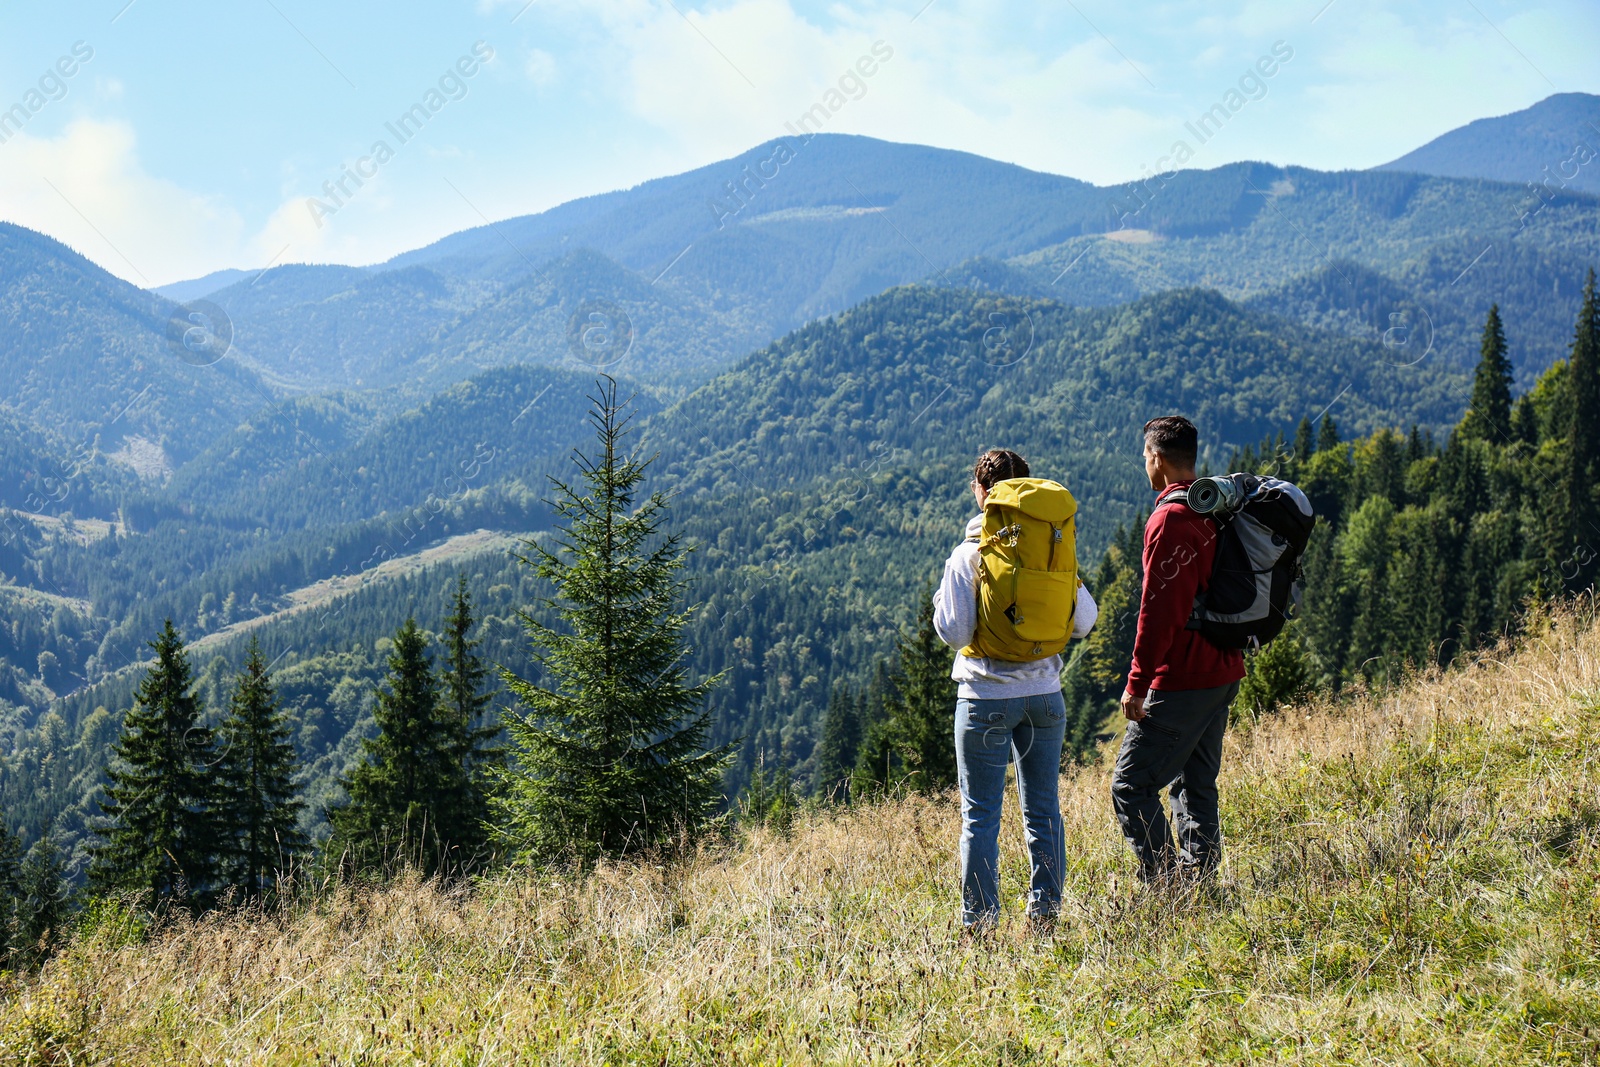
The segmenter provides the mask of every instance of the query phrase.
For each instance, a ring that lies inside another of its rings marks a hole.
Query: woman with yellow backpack
[[[970,929],[992,926],[999,914],[998,837],[1007,765],[1016,762],[1018,791],[1032,867],[1027,912],[1032,922],[1048,928],[1060,908],[1065,846],[1057,792],[1066,715],[1061,689],[1062,652],[1070,639],[1086,637],[1097,619],[1097,605],[1078,579],[1075,536],[1076,505],[1070,493],[1055,481],[1031,478],[1027,462],[1012,450],[989,450],[977,458],[971,488],[982,513],[968,523],[965,540],[950,554],[934,602],[934,625],[941,639],[957,651],[951,677],[958,683],[954,730],[963,822],[960,846],[963,927]]]

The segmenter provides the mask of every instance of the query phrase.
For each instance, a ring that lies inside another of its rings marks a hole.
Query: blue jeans
[[[1066,709],[1060,691],[1036,696],[980,700],[958,699],[954,727],[963,822],[960,849],[963,924],[993,922],[1000,909],[998,840],[1007,765],[1015,758],[1019,798],[1032,865],[1028,914],[1051,917],[1059,910],[1064,866],[1064,835],[1058,792]]]

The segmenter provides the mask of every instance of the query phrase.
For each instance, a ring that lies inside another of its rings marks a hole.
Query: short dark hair
[[[1029,467],[1026,461],[1016,452],[1004,449],[991,449],[980,455],[973,468],[973,478],[987,492],[997,482],[1014,478],[1024,478],[1029,476]]]
[[[1192,469],[1197,461],[1198,445],[1198,430],[1191,421],[1179,414],[1155,418],[1146,423],[1144,429],[1145,445],[1170,462]]]

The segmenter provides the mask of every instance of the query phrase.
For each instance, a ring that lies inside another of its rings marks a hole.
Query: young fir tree
[[[1491,306],[1483,331],[1480,348],[1480,361],[1476,371],[1472,395],[1468,410],[1459,427],[1458,434],[1464,438],[1481,440],[1500,445],[1511,441],[1511,424],[1513,371],[1507,352],[1507,344],[1497,304]]]
[[[28,852],[20,865],[19,876],[17,948],[22,960],[29,965],[41,964],[63,940],[70,913],[70,896],[66,873],[66,862],[52,828],[48,826]]]
[[[839,802],[847,802],[850,775],[854,767],[861,741],[861,723],[856,697],[847,686],[840,684],[832,689],[817,745],[814,776],[817,796]]]
[[[899,639],[888,720],[889,732],[909,784],[919,792],[932,793],[953,787],[956,782],[956,767],[951,725],[957,687],[950,677],[954,654],[939,638],[933,624],[933,601],[931,588],[924,593],[919,606],[915,634]]]
[[[363,742],[364,760],[341,782],[350,797],[347,806],[328,812],[334,830],[331,853],[352,873],[389,876],[410,865],[429,875],[455,872],[453,844],[440,833],[450,808],[459,744],[439,698],[439,689],[428,657],[426,636],[411,617],[395,633],[388,661],[387,688],[378,690],[374,711],[378,735]]]
[[[225,879],[248,899],[257,899],[276,888],[280,876],[289,873],[308,845],[297,825],[303,806],[294,783],[297,761],[289,728],[280,709],[257,641],[252,637],[244,666],[237,676],[229,710],[217,731],[221,752],[217,767]]]
[[[1246,656],[1246,677],[1242,682],[1234,707],[1258,716],[1270,714],[1282,706],[1291,705],[1306,699],[1315,691],[1315,672],[1310,652],[1300,632],[1300,623],[1290,622],[1278,638],[1258,651]]]
[[[1087,675],[1088,647],[1085,641],[1077,641],[1070,645],[1062,674],[1062,693],[1066,716],[1063,743],[1062,763],[1081,763],[1093,759],[1101,742],[1110,736],[1104,729],[1108,721],[1110,708],[1114,707]]]
[[[763,754],[758,760],[747,786],[741,795],[736,806],[740,823],[751,826],[761,825],[783,834],[790,830],[800,805],[791,780],[782,770],[769,771]]]
[[[485,685],[489,673],[476,651],[479,641],[470,636],[475,620],[465,574],[459,574],[454,603],[441,640],[445,649],[440,678],[441,699],[455,749],[445,800],[439,815],[440,834],[450,842],[464,869],[475,869],[487,859],[488,769],[498,753],[491,746],[499,731],[498,724],[490,722],[488,708],[494,696]]]
[[[711,718],[705,699],[721,675],[690,683],[683,631],[692,613],[679,608],[685,584],[678,576],[687,555],[676,536],[661,533],[668,501],[660,492],[640,498],[648,461],[622,451],[628,421],[614,381],[604,377],[589,416],[599,444],[596,456],[576,455],[580,485],[553,480],[560,535],[555,551],[529,541],[530,556],[518,557],[556,587],[556,600],[546,602],[563,624],[559,629],[525,611],[519,614],[543,675],[537,682],[502,669],[502,679],[522,709],[505,720],[512,748],[493,801],[499,842],[522,859],[568,858],[580,861],[667,845],[676,835],[692,833],[716,808],[729,748],[704,749]]]
[[[181,639],[169,618],[153,646],[157,659],[139,685],[106,774],[108,781],[100,808],[108,823],[100,832],[104,842],[92,848],[91,884],[99,890],[135,893],[156,909],[181,900],[195,909],[209,903],[216,882],[218,845],[216,810],[218,797],[212,767],[215,757],[212,731],[200,724],[201,705],[192,691],[192,670]]]

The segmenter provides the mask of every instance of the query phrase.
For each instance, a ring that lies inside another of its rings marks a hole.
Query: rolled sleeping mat
[[[1202,477],[1193,482],[1188,490],[1188,504],[1196,513],[1207,514],[1215,512],[1228,513],[1234,511],[1244,503],[1244,493],[1238,482],[1230,477]]]

